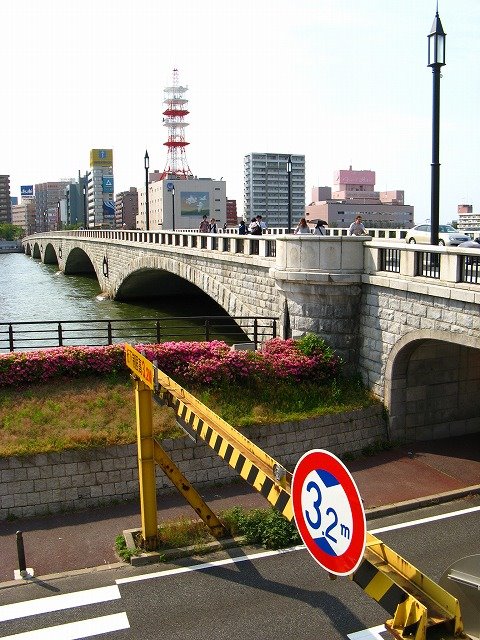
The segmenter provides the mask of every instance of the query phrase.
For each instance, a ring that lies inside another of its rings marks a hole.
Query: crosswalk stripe
[[[112,600],[121,598],[118,585],[110,585],[112,586],[103,587],[31,600],[7,605],[0,606],[0,622],[50,612]]]
[[[82,638],[86,638],[114,631],[131,628],[130,627],[126,612],[64,624],[26,632],[3,637],[3,640],[78,640]]]
[[[379,635],[387,631],[384,625],[380,625],[375,627],[374,627],[346,635],[349,640],[384,640],[384,636]],[[390,639],[393,636],[389,635]]]

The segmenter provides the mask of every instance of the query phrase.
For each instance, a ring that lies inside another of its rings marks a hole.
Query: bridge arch
[[[77,274],[94,274],[99,280],[97,269],[94,263],[86,251],[79,247],[73,247],[68,253],[65,259],[64,271],[66,275]]]
[[[33,245],[32,255],[34,259],[41,259],[41,252],[40,247],[38,242],[35,242]]]
[[[28,241],[26,244],[25,242],[24,249],[25,255],[30,256],[32,255],[32,248],[30,243]]]
[[[120,299],[131,296],[135,286],[140,285],[141,290],[151,282],[155,282],[157,286],[163,286],[166,295],[171,295],[175,287],[179,287],[181,295],[201,291],[214,301],[226,312],[231,316],[254,316],[258,314],[254,307],[250,307],[204,268],[192,264],[178,259],[160,255],[152,256],[145,255],[134,258],[111,282],[113,298]]]
[[[409,441],[433,439],[477,431],[480,411],[480,338],[446,331],[414,330],[401,337],[390,352],[385,369],[385,402],[390,413],[390,438]]]
[[[45,247],[45,249],[43,258],[43,262],[46,264],[57,264],[58,266],[58,259],[57,254],[54,247],[51,243],[47,243]]]

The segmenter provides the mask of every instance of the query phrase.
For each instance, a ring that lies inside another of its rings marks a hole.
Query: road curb
[[[378,518],[414,510],[425,507],[448,502],[467,497],[471,495],[476,495],[480,494],[480,485],[471,485],[471,486],[459,489],[410,500],[364,510],[367,520]]]
[[[480,495],[480,484],[467,487],[425,497],[367,509],[365,511],[367,521],[409,511],[414,511],[421,508],[445,503],[475,495]],[[94,573],[107,570],[127,568],[133,565],[124,561],[115,563],[45,575],[23,580],[14,580],[0,583],[0,590],[8,588],[17,587],[37,582]],[[188,551],[196,547],[173,550],[168,551],[168,561],[188,556]],[[220,550],[227,547],[222,545],[222,541],[215,541],[208,545],[212,551]],[[229,540],[228,547],[241,543],[241,539]]]

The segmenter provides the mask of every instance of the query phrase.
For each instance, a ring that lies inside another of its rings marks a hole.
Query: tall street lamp
[[[144,158],[145,178],[146,200],[146,230],[149,231],[149,172],[149,157],[148,152],[146,149]]]
[[[292,209],[291,188],[291,184],[292,162],[291,154],[289,157],[288,155],[287,166],[288,190],[288,211],[287,228],[287,232],[291,234],[292,218]]]
[[[171,192],[172,196],[172,228],[174,232],[175,230],[175,187],[173,184],[172,186]]]
[[[441,67],[445,65],[445,45],[446,35],[443,29],[438,12],[438,1],[437,8],[431,31],[428,37],[428,66],[432,68],[433,78],[433,99],[432,122],[432,152],[431,175],[431,237],[430,241],[432,245],[437,245],[439,240],[439,197],[440,175],[439,150],[440,116],[440,81],[441,75],[440,71]]]

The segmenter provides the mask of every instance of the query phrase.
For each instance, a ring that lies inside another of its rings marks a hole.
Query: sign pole
[[[134,379],[137,426],[137,441],[138,453],[142,533],[144,545],[147,551],[155,550],[157,545],[157,517],[156,486],[152,410],[152,390],[141,380]]]

